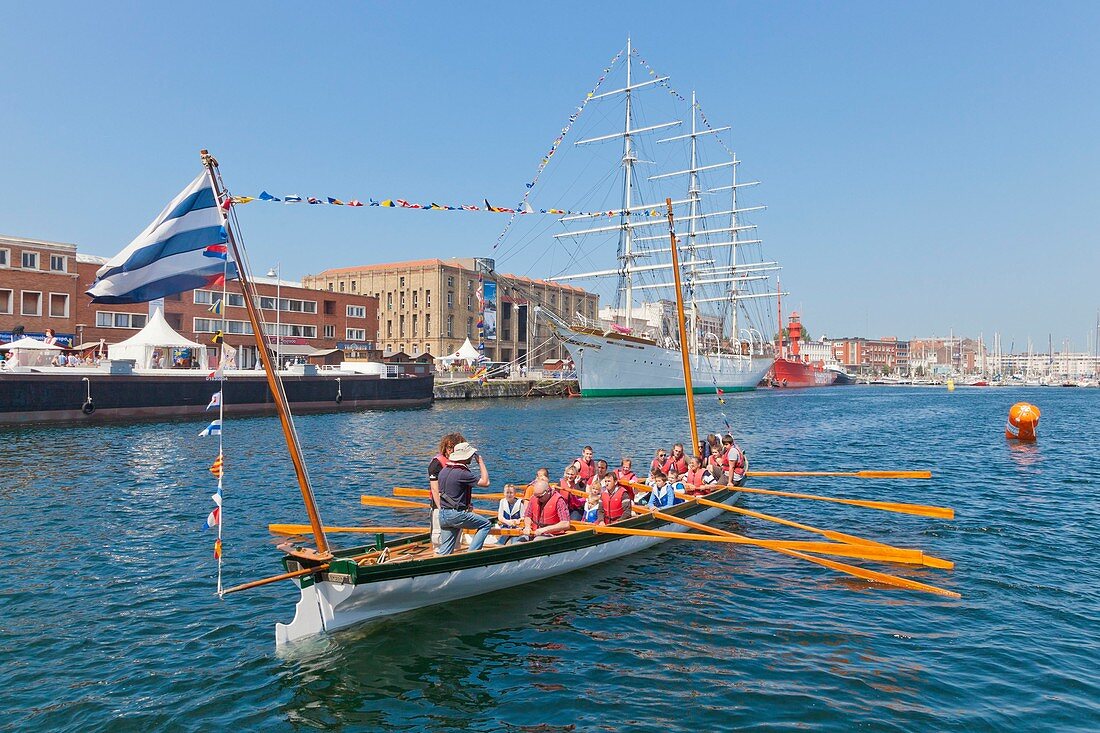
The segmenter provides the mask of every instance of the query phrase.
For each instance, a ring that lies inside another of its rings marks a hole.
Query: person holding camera
[[[474,486],[489,487],[489,475],[483,458],[478,455],[476,449],[466,441],[456,445],[448,458],[448,464],[439,472],[438,479],[440,507],[439,512],[439,523],[441,538],[438,555],[448,555],[454,552],[463,529],[476,529],[468,551],[477,551],[481,548],[492,526],[491,520],[472,512],[472,491]],[[480,472],[480,477],[475,477],[469,466],[475,458]]]

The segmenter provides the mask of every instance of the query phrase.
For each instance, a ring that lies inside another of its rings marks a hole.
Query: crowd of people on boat
[[[490,486],[489,472],[482,455],[459,433],[444,435],[428,468],[431,504],[431,540],[436,555],[450,555],[458,548],[465,529],[472,531],[467,551],[481,550],[494,526],[511,532],[499,534],[497,546],[561,536],[577,524],[611,524],[632,517],[636,506],[658,511],[668,509],[694,495],[706,494],[722,486],[735,485],[744,478],[747,465],[745,455],[731,435],[709,435],[694,455],[687,455],[682,443],[656,450],[645,477],[635,474],[632,457],[622,457],[618,467],[610,470],[608,460],[596,458],[592,446],[584,446],[580,456],[565,466],[560,479],[554,484],[548,468],[539,468],[531,482],[523,486],[505,484],[494,520],[473,506],[473,490]]]

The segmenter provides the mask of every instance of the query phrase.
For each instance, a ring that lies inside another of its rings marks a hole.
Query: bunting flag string
[[[646,70],[650,77],[657,78],[660,76],[641,56],[637,49],[633,49],[632,53]],[[658,85],[663,87],[673,96],[681,101],[686,102],[686,98],[677,91],[667,80],[658,81]],[[694,104],[695,111],[697,111],[701,120],[706,128],[713,132],[714,128],[706,116],[697,98]],[[714,137],[722,147],[731,157],[735,155],[716,132]]]
[[[518,213],[532,213],[528,200],[539,179],[560,145],[589,102],[594,96],[621,57],[625,49],[620,49],[604,69],[595,84],[580,103],[569,116],[567,121],[545,155],[541,160],[531,181],[525,184],[526,190],[522,199],[519,212],[513,213],[492,247],[494,251],[498,248],[513,224]],[[571,214],[583,212],[560,212]]]
[[[507,214],[512,216],[537,214],[542,215],[571,215],[619,217],[626,212],[619,210],[595,211],[580,211],[558,208],[534,209],[525,199],[515,208],[494,206],[485,198],[480,206],[471,204],[457,205],[433,203],[425,204],[413,202],[405,199],[376,199],[368,197],[368,203],[364,204],[356,198],[346,201],[330,197],[302,197],[294,194],[282,197],[273,196],[265,190],[258,197],[246,196],[234,196],[231,200],[234,205],[243,205],[256,201],[271,203],[319,205],[330,206],[393,208],[427,211],[452,211],[498,213]],[[642,212],[642,216],[657,217],[664,216],[663,212],[656,210]],[[212,305],[208,310],[217,313]],[[638,212],[632,212],[632,216],[639,216]]]

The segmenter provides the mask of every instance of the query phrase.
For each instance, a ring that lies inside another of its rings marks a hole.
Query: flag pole
[[[254,286],[248,278],[245,265],[223,204],[228,197],[221,184],[217,160],[205,149],[201,149],[200,154],[203,165],[207,170],[226,232],[241,284],[247,313],[252,326],[257,347],[262,358],[269,387],[273,396],[316,544],[316,553],[309,553],[311,558],[321,560],[331,558],[331,554],[318,509],[281,378],[271,364],[270,352],[267,339],[253,295]]]
[[[667,215],[669,226],[672,266],[675,287],[680,345],[685,384],[685,390],[692,442],[692,456],[698,449],[699,443],[691,371],[688,350],[689,346],[687,336],[678,254],[678,248],[674,226],[674,218],[671,198],[666,198]]]

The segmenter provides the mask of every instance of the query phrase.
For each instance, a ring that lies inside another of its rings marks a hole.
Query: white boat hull
[[[302,588],[293,621],[288,624],[276,624],[275,635],[278,646],[388,616],[428,606],[457,600],[537,581],[628,555],[664,542],[664,537],[624,536],[613,541],[569,551],[445,572],[353,585],[324,580]],[[692,521],[706,523],[716,518],[723,510],[711,507],[691,516]],[[658,527],[661,531],[684,532],[688,528],[672,523]],[[732,493],[725,503],[732,503],[738,494]],[[492,553],[495,549],[486,549],[479,552]]]
[[[555,326],[555,331],[569,351],[575,365],[582,397],[638,395],[684,394],[685,389],[681,351],[677,349],[574,331]],[[754,390],[771,368],[774,360],[772,356],[758,355],[751,356],[694,354],[689,357],[693,378],[693,393],[714,393],[717,387],[726,392]]]

